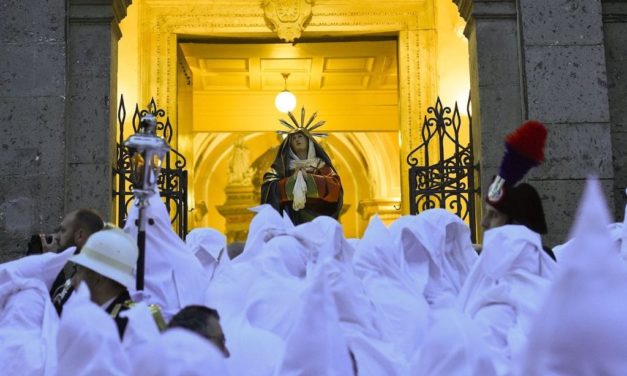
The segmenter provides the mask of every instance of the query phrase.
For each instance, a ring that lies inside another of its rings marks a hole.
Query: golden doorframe
[[[349,1],[328,3],[321,1],[316,3],[312,19],[302,38],[386,35],[396,35],[398,39],[398,76],[401,188],[402,215],[409,213],[408,193],[409,185],[405,159],[408,153],[417,146],[422,112],[427,106],[435,101],[438,80],[436,65],[437,54],[431,52],[436,51],[437,39],[433,0],[410,2]],[[177,65],[179,59],[177,45],[179,36],[198,36],[212,38],[274,38],[273,34],[265,24],[263,11],[258,0],[233,4],[225,2],[200,5],[194,2],[181,2],[175,5],[159,0],[146,0],[141,3],[142,22],[140,26],[140,90],[139,95],[140,103],[146,103],[153,97],[170,117],[174,124],[180,124],[177,114],[178,110]],[[192,143],[177,139],[172,142],[184,155],[192,155]]]

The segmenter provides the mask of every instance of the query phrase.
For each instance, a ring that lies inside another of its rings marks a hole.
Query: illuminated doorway
[[[341,175],[357,176],[355,184],[361,198],[352,204],[343,220],[347,226],[347,236],[359,236],[368,217],[375,213],[391,218],[409,212],[409,182],[406,163],[406,155],[418,145],[421,125],[427,107],[433,104],[438,96],[447,104],[466,102],[469,86],[468,43],[461,33],[465,25],[452,1],[419,0],[389,3],[358,1],[316,4],[313,17],[296,46],[313,46],[317,44],[387,42],[396,43],[396,122],[383,130],[369,129],[361,131],[331,128],[353,124],[361,127],[358,117],[369,119],[373,114],[345,110],[343,117],[309,101],[305,103],[308,111],[319,110],[321,117],[330,123],[324,127],[334,135],[328,139],[337,157],[352,159],[345,166],[369,166],[361,170],[351,170]],[[232,4],[203,0],[176,1],[136,0],[128,9],[128,15],[120,25],[123,36],[119,43],[118,66],[118,92],[123,94],[129,103],[147,103],[152,97],[168,113],[175,127],[174,146],[188,158],[190,172],[190,206],[189,220],[191,227],[208,225],[210,205],[196,190],[207,190],[202,184],[218,184],[220,179],[227,180],[227,176],[216,174],[209,180],[198,180],[194,174],[204,170],[201,159],[215,168],[221,163],[227,165],[229,152],[217,143],[230,147],[239,142],[249,149],[250,164],[256,159],[249,146],[269,148],[277,143],[272,134],[278,127],[278,112],[273,112],[273,94],[268,88],[267,101],[262,107],[269,109],[264,118],[261,114],[252,121],[238,121],[237,127],[211,133],[198,127],[194,117],[200,107],[195,105],[193,62],[187,60],[183,44],[236,45],[235,50],[244,44],[293,47],[279,42],[276,35],[267,28],[258,0],[243,0]],[[282,72],[277,72],[266,84],[283,90]],[[348,59],[334,65],[333,69],[355,69],[357,60]],[[242,72],[229,76],[231,83],[222,82],[230,87],[242,86]],[[299,78],[297,73],[289,79],[290,89],[298,92]],[[239,107],[240,114],[256,113],[254,108]],[[262,130],[239,128],[253,124],[261,125]],[[389,178],[390,171],[398,171],[400,178]],[[344,84],[355,83],[356,77],[349,77]],[[223,195],[222,200],[212,199],[217,204],[227,202]],[[328,84],[342,85],[342,78]],[[348,108],[360,106],[355,99]],[[210,154],[208,150],[221,151],[222,154]],[[211,218],[222,218],[214,212]],[[226,105],[217,110],[229,110]],[[355,224],[347,224],[351,217]],[[214,65],[212,69],[224,69]]]
[[[290,73],[287,87],[297,97],[297,111],[304,107],[309,115],[314,112],[327,123],[321,130],[329,133],[329,137],[322,140],[340,174],[344,188],[344,211],[340,218],[347,237],[361,236],[373,209],[380,211],[383,204],[400,213],[401,173],[399,154],[397,42],[394,38],[378,38],[371,40],[301,42],[295,45],[270,43],[217,43],[192,41],[180,43],[182,62],[179,66],[185,82],[179,82],[179,117],[190,118],[192,125],[194,158],[192,178],[195,207],[202,209],[194,214],[194,225],[214,227],[229,234],[231,240],[241,240],[248,225],[245,207],[258,203],[261,178],[272,162],[279,142],[276,131],[281,128],[278,118],[288,118],[274,107],[274,98],[285,86],[281,73]]]

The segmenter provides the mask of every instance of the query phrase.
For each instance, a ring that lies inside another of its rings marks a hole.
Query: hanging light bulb
[[[277,95],[275,99],[275,105],[278,110],[283,113],[287,113],[294,110],[296,106],[296,98],[293,93],[287,90],[287,79],[291,73],[282,73],[284,80],[284,90]]]

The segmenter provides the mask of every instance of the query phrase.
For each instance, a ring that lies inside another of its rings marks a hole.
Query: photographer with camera
[[[74,254],[79,254],[90,235],[104,228],[104,223],[102,218],[95,210],[89,209],[81,209],[68,213],[64,218],[51,239],[46,239],[45,235],[40,235],[42,250],[45,252],[61,252],[73,246],[76,247]],[[75,269],[73,263],[68,262],[60,272],[51,287],[50,294],[52,301],[58,313],[61,314],[63,305],[67,300],[73,290],[71,282]]]
[[[102,229],[104,225],[102,218],[97,212],[91,209],[80,209],[69,213],[65,216],[59,226],[55,230],[55,234],[34,234],[31,238],[28,247],[27,255],[49,252],[59,253],[75,245],[78,252],[91,234]]]

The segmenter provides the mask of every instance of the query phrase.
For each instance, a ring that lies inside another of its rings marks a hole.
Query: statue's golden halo
[[[305,110],[303,106],[301,109],[300,123],[297,119],[292,112],[288,112],[289,118],[291,119],[292,123],[282,119],[278,119],[281,124],[289,129],[289,131],[279,130],[278,129],[277,133],[283,135],[287,135],[299,132],[302,132],[308,135],[315,137],[326,137],[327,133],[312,132],[320,127],[327,122],[322,120],[313,124],[317,116],[317,111],[312,115],[306,123],[305,120]]]

